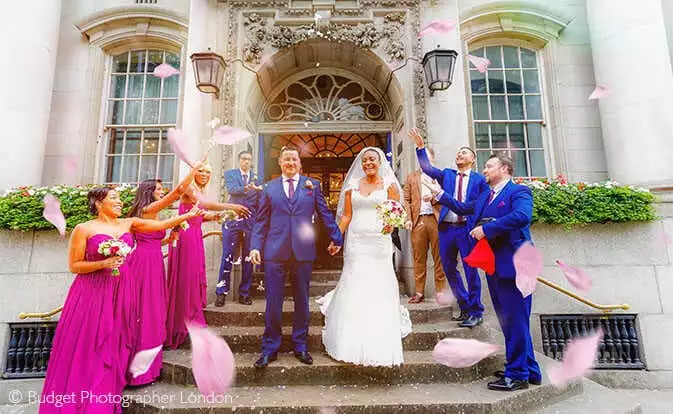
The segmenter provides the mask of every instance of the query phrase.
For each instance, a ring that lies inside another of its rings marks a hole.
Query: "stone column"
[[[428,142],[436,151],[436,164],[441,167],[453,167],[455,155],[457,148],[470,143],[468,123],[468,110],[466,97],[468,93],[465,82],[464,59],[467,52],[462,50],[462,44],[459,27],[447,33],[426,35],[422,39],[423,53],[436,48],[445,49],[452,49],[458,52],[452,85],[447,90],[435,92],[433,97],[426,96],[427,132]],[[434,20],[448,20],[459,21],[458,0],[439,0],[434,2],[426,1],[423,8],[421,28]]]
[[[1,9],[8,18],[0,28],[1,49],[0,60],[0,89],[2,96],[0,103],[0,123],[3,129],[1,140],[3,144],[0,154],[0,191],[12,186],[41,184],[42,172],[54,77],[61,15],[61,0],[38,1],[33,0],[14,2],[3,2]]]
[[[673,142],[673,75],[662,10],[661,0],[622,1],[600,0],[587,1],[587,10],[596,83],[605,85],[611,89],[611,95],[598,101],[600,112],[603,137],[609,174],[612,179],[624,184],[631,184],[649,187],[673,186]]]

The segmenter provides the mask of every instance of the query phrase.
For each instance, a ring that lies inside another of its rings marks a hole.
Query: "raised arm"
[[[248,208],[242,205],[237,204],[225,203],[221,203],[213,201],[203,199],[203,197],[199,197],[194,189],[190,187],[185,194],[189,196],[189,198],[193,200],[197,200],[199,205],[204,208],[208,210],[221,211],[227,210],[231,210],[238,215],[244,218],[250,217],[250,212]]]
[[[422,170],[429,176],[437,180],[441,183],[443,174],[442,170],[435,167],[431,164],[428,158],[426,153],[424,140],[420,134],[416,129],[412,129],[409,133],[409,136],[416,146],[416,151],[418,160]]]
[[[195,163],[187,176],[170,192],[165,196],[160,199],[153,202],[144,208],[142,214],[155,214],[168,207],[171,205],[181,197],[189,187],[193,180],[195,175],[203,165],[201,161]]]
[[[475,209],[476,200],[464,202],[457,201],[446,192],[442,191],[441,193],[437,193],[436,201],[446,206],[458,215],[464,216],[473,214]]]
[[[131,225],[130,227],[132,232],[138,232],[145,233],[163,230],[174,227],[187,220],[197,215],[202,215],[203,211],[196,206],[188,212],[178,216],[165,220],[161,220],[142,219],[137,217],[126,219],[127,220],[131,220]]]

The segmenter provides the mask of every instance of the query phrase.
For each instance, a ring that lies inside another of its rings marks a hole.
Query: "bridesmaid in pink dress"
[[[185,323],[185,319],[205,326],[205,318],[202,310],[207,304],[207,283],[205,263],[205,252],[201,225],[203,221],[218,219],[219,215],[207,214],[203,216],[194,217],[188,221],[189,226],[188,230],[180,230],[178,240],[175,247],[169,246],[168,274],[167,289],[168,293],[167,302],[168,309],[166,346],[172,349],[178,348],[188,337],[188,333]],[[239,216],[246,217],[250,214],[248,208],[237,204],[219,203],[205,200],[201,195],[206,193],[207,186],[211,178],[211,169],[210,165],[205,165],[197,171],[194,180],[194,186],[189,188],[181,198],[179,208],[180,214],[191,209],[196,205],[203,209],[220,211],[225,210],[231,210]]]
[[[136,310],[136,317],[131,326],[132,356],[141,351],[163,346],[166,339],[166,276],[162,246],[177,239],[177,227],[170,234],[169,238],[164,240],[165,230],[148,233],[135,233],[136,248],[127,261],[133,277],[127,279],[132,285],[131,289],[136,294],[132,301]],[[140,183],[136,191],[134,203],[129,211],[128,216],[156,220],[160,211],[168,207],[178,200],[192,182],[196,173],[203,166],[200,162],[195,164],[189,174],[170,192],[165,196],[161,180],[157,179],[146,180]],[[127,386],[139,386],[153,383],[159,377],[163,358],[162,351],[159,351],[148,371],[134,378],[130,372],[126,372]]]
[[[76,226],[71,235],[69,250],[69,265],[71,272],[77,274],[69,290],[57,327],[50,357],[39,410],[40,414],[63,413],[121,413],[121,397],[125,383],[125,373],[131,350],[128,340],[128,320],[133,317],[132,296],[124,279],[132,277],[124,258],[118,256],[106,257],[98,252],[99,243],[115,239],[133,247],[133,233],[153,232],[167,229],[203,213],[196,208],[183,215],[164,221],[146,220],[138,218],[120,219],[122,203],[115,189],[104,187],[90,189],[88,196],[89,209],[96,218]],[[60,400],[65,396],[72,396],[68,401]]]

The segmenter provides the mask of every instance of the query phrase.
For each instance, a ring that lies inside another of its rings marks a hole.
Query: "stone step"
[[[332,270],[313,270],[311,278],[311,281],[319,282],[334,281],[338,281],[340,277],[341,273],[341,269],[336,269]],[[253,282],[258,282],[264,278],[264,272],[253,272]]]
[[[487,390],[486,383],[492,379],[484,379],[468,383],[401,384],[397,385],[340,385],[244,387],[233,387],[226,396],[203,398],[196,388],[160,383],[126,392],[127,398],[133,402],[123,413],[128,414],[193,414],[207,412],[211,414],[232,413],[313,413],[328,412],[351,413],[426,413],[430,414],[447,413],[479,414],[492,413],[522,413],[538,406],[545,401],[562,395],[571,396],[582,391],[581,383],[572,385],[565,389],[558,389],[547,384],[513,392],[498,392]]]
[[[547,400],[545,406],[531,412],[531,414],[564,414],[568,413],[577,414],[640,414],[644,412],[639,402],[633,401],[630,396],[621,394],[585,378],[582,382],[583,392],[579,394],[564,398],[557,397]]]
[[[211,304],[204,311],[207,323],[210,327],[221,326],[263,326],[266,302],[259,298],[253,298],[253,305],[243,305],[233,301],[227,301],[224,307],[216,307]],[[450,321],[452,314],[452,309],[438,306],[432,298],[418,304],[407,304],[408,296],[401,296],[400,301],[408,309],[413,324]],[[324,318],[317,303],[311,298],[310,305],[310,326],[324,326]],[[283,305],[282,321],[286,325],[291,325],[294,306],[293,300],[286,300]]]
[[[309,296],[313,297],[317,297],[325,295],[328,292],[336,287],[338,281],[328,281],[322,282],[310,281]],[[251,286],[250,292],[252,297],[261,298],[265,298],[265,291],[258,289],[259,285],[257,282],[253,282]],[[284,294],[287,299],[293,296],[292,291],[292,286],[288,281],[285,286],[285,290]]]
[[[432,350],[437,342],[446,337],[475,338],[486,334],[481,330],[486,329],[482,326],[473,329],[457,327],[457,321],[440,323],[418,324],[413,327],[413,331],[403,340],[403,348],[410,351],[421,350]],[[213,331],[225,339],[234,353],[255,353],[261,351],[261,341],[264,330],[264,326],[230,326],[226,327],[212,327]],[[324,351],[320,326],[310,326],[307,341],[308,350],[312,352]],[[293,345],[291,339],[292,326],[285,326],[282,330],[283,337],[280,352],[289,352],[293,350]],[[189,341],[184,342],[182,349],[186,349],[190,347]]]
[[[236,386],[314,385],[322,384],[329,385],[347,385],[390,384],[448,382],[470,382],[490,375],[497,370],[502,368],[504,362],[501,356],[488,358],[469,368],[461,369],[452,369],[434,362],[431,351],[404,351],[404,365],[396,367],[367,367],[344,363],[333,359],[323,352],[312,353],[315,363],[311,366],[301,363],[290,353],[279,354],[278,359],[262,370],[254,368],[253,364],[259,357],[260,353],[244,353],[235,355],[236,365]],[[161,380],[167,383],[178,385],[195,385],[192,373],[192,353],[188,350],[165,351]]]

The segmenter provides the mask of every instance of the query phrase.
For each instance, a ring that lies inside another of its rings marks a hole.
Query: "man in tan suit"
[[[404,204],[408,219],[405,228],[411,232],[411,239],[414,263],[415,293],[410,299],[408,303],[418,303],[424,301],[424,290],[426,279],[426,269],[428,248],[431,248],[433,254],[435,287],[437,291],[445,289],[447,282],[440,258],[438,231],[438,221],[440,209],[438,204],[433,205],[429,202],[423,201],[423,196],[432,193],[428,187],[439,186],[434,180],[418,169],[408,176],[404,185]],[[427,151],[432,162],[434,156],[434,151],[428,147]],[[423,185],[424,181],[428,185]]]

